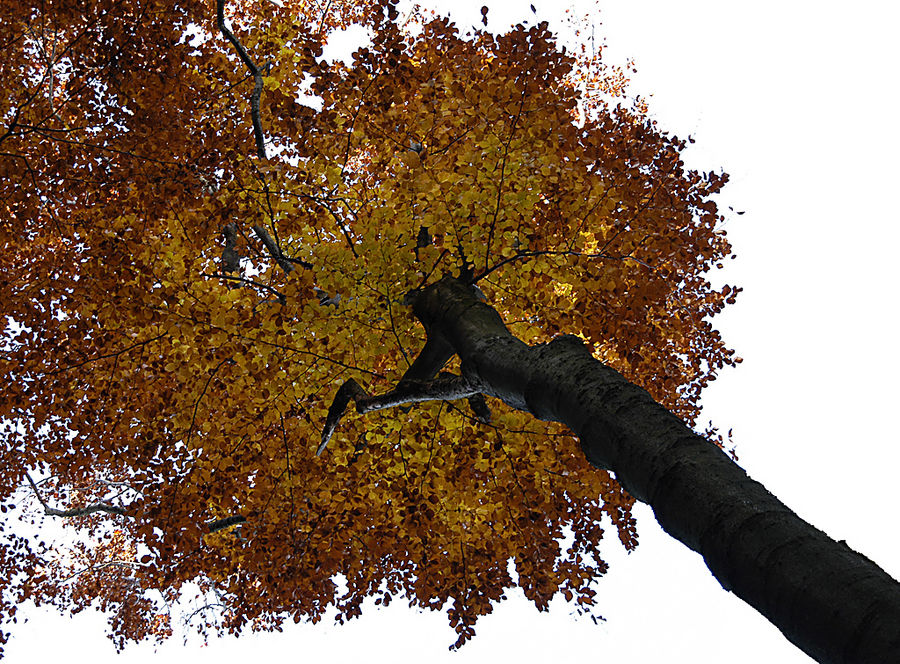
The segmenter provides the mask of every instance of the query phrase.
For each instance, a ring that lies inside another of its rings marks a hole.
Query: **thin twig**
[[[85,568],[78,571],[59,581],[60,584],[64,583],[87,571],[98,571],[110,567],[121,567],[133,569],[149,567],[149,564],[144,564],[131,561],[117,560],[112,560]]]
[[[215,278],[223,280],[241,283],[266,291],[276,296],[283,305],[286,301],[286,296],[275,288],[243,277],[216,273],[201,273],[200,276],[208,278]]]
[[[121,350],[87,359],[81,362],[67,366],[49,373],[48,375],[54,375],[68,371],[82,366],[92,362],[105,359],[116,358],[120,355],[140,346],[143,346],[165,337],[167,333],[164,333],[143,341],[137,342]]]
[[[498,269],[508,264],[519,260],[541,256],[571,256],[585,258],[597,258],[622,261],[631,260],[655,272],[655,268],[643,261],[630,255],[624,256],[616,256],[604,253],[595,253],[587,254],[571,250],[539,250],[531,251],[521,252],[500,261],[472,279],[472,283],[476,283]]]

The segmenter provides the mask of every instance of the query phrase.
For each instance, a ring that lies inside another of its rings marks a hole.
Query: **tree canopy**
[[[411,296],[450,277],[475,286],[520,340],[537,345],[564,333],[584,340],[591,352],[685,421],[696,424],[700,391],[735,359],[709,321],[739,290],[713,287],[706,275],[731,253],[713,197],[728,177],[686,170],[680,155],[686,143],[655,126],[642,102],[625,97],[625,71],[606,65],[588,44],[567,51],[537,19],[498,36],[482,28],[464,34],[447,20],[417,9],[401,15],[392,1],[179,3],[174,0],[92,0],[32,3],[22,0],[3,4],[0,121],[4,343],[0,413],[3,511],[59,518],[74,532],[69,549],[54,549],[6,525],[0,559],[4,615],[10,620],[26,598],[77,612],[100,600],[117,644],[171,634],[171,607],[186,593],[199,593],[207,605],[188,620],[200,630],[278,629],[285,620],[318,620],[333,606],[340,621],[358,615],[365,597],[446,610],[461,645],[509,587],[519,586],[540,609],[557,593],[587,609],[606,566],[598,551],[604,515],[628,549],[638,544],[629,496],[609,473],[590,466],[571,431],[494,400],[438,401],[342,418],[323,451],[322,433],[340,387],[350,379],[371,395],[421,377],[426,333],[410,306]],[[322,59],[329,36],[355,23],[370,37],[348,63]],[[453,359],[436,369],[460,372]]]

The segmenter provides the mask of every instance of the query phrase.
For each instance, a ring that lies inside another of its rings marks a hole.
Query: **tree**
[[[463,637],[507,584],[506,559],[515,557],[519,583],[539,606],[558,589],[589,601],[590,579],[604,568],[595,555],[600,513],[613,517],[627,546],[635,543],[628,498],[606,475],[589,470],[564,429],[543,425],[491,401],[492,424],[477,398],[470,412],[449,403],[343,421],[322,457],[314,457],[322,421],[338,385],[352,374],[371,391],[389,392],[405,372],[408,398],[438,369],[449,342],[461,357],[458,335],[426,305],[435,292],[462,294],[444,276],[476,284],[519,335],[532,343],[549,341],[558,330],[579,334],[601,358],[691,422],[699,389],[731,357],[704,318],[733,294],[712,291],[701,274],[728,252],[710,197],[723,178],[681,172],[678,142],[658,133],[636,109],[578,108],[571,65],[541,29],[461,40],[444,24],[432,24],[419,40],[401,38],[390,23],[375,24],[374,46],[348,72],[314,70],[323,108],[318,114],[290,106],[305,69],[275,57],[259,115],[246,108],[246,90],[235,90],[231,107],[201,116],[217,86],[230,85],[241,64],[221,60],[225,44],[208,42],[207,77],[161,72],[171,95],[146,82],[167,62],[192,61],[177,42],[193,18],[138,24],[124,7],[97,19],[133,29],[119,41],[146,40],[131,53],[113,42],[108,66],[60,111],[41,96],[9,110],[7,173],[28,178],[6,198],[15,222],[4,239],[12,333],[19,337],[5,367],[11,430],[4,466],[13,486],[34,466],[49,480],[34,491],[79,486],[72,510],[97,509],[86,526],[97,546],[84,545],[25,592],[79,607],[96,595],[119,609],[118,634],[131,637],[165,630],[135,587],[174,597],[182,583],[196,579],[224,605],[225,628],[273,626],[287,612],[316,618],[334,593],[333,575],[345,574],[350,590],[338,602],[349,616],[368,592],[405,593],[428,607],[455,600],[451,616]],[[277,159],[242,159],[239,139],[254,114],[284,144]],[[240,35],[251,64],[278,48],[277,17],[246,16],[270,30]],[[444,377],[427,388],[481,389],[516,400],[473,367],[469,357],[464,379]],[[403,370],[423,341],[404,299],[428,322],[428,343],[411,373]],[[68,567],[95,567],[64,594],[56,584]],[[612,467],[637,497],[650,496],[625,468]],[[576,532],[571,551],[560,552],[558,538],[567,525]],[[81,102],[85,110],[60,128],[53,123]],[[130,493],[111,501],[109,482],[124,482]],[[57,72],[33,64],[51,90]],[[700,455],[714,449],[680,430]],[[575,352],[565,337],[545,352]],[[88,54],[103,40],[80,37]],[[37,566],[40,551],[16,552]],[[106,511],[120,530],[108,535]],[[439,430],[456,445],[437,445]],[[233,258],[257,251],[234,269]]]

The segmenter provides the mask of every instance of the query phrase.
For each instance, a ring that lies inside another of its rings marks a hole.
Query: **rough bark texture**
[[[565,423],[579,438],[590,463],[614,472],[618,480],[635,498],[650,505],[663,529],[701,555],[720,583],[759,611],[802,650],[820,662],[881,664],[900,661],[900,585],[872,561],[806,523],[717,448],[652,399],[650,395],[592,357],[578,337],[561,337],[545,345],[530,347],[512,336],[495,310],[477,299],[470,287],[448,278],[421,292],[413,302],[414,311],[430,335],[438,334],[460,355],[464,377],[481,390],[539,418]]]

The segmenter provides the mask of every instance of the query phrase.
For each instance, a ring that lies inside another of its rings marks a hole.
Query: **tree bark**
[[[413,310],[430,335],[440,335],[460,356],[463,375],[477,388],[543,420],[563,422],[578,436],[587,459],[596,467],[612,471],[631,496],[650,505],[663,529],[701,555],[720,584],[751,605],[782,631],[789,640],[819,662],[873,664],[900,661],[900,585],[872,561],[806,523],[717,448],[652,399],[649,394],[591,356],[579,338],[562,336],[547,344],[530,347],[510,334],[496,310],[477,299],[471,287],[448,278],[421,291],[413,300]]]

